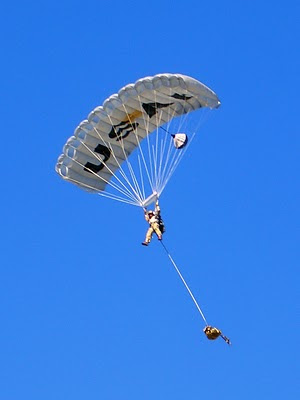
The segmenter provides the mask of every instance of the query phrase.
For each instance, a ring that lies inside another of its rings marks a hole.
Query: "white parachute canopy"
[[[63,154],[57,159],[56,170],[61,177],[77,185],[81,188],[108,197],[131,204],[143,207],[149,204],[160,196],[170,178],[187,148],[186,144],[188,139],[185,133],[176,133],[181,130],[182,123],[189,112],[202,108],[214,109],[219,106],[220,102],[216,94],[210,89],[197,80],[184,75],[166,73],[140,79],[136,83],[127,85],[121,89],[118,93],[111,96],[101,106],[97,107],[89,114],[88,119],[81,122],[75,130],[74,135],[69,138],[63,149]],[[178,129],[175,133],[170,124],[176,117],[180,117]]]

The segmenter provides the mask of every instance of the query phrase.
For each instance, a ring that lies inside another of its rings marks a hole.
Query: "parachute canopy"
[[[143,206],[146,199],[158,197],[173,173],[186,148],[187,138],[185,134],[169,132],[170,122],[176,117],[185,116],[192,111],[202,108],[216,109],[220,104],[218,97],[213,91],[200,82],[186,75],[166,73],[140,79],[133,84],[126,85],[118,93],[111,96],[101,106],[97,107],[89,114],[88,119],[81,122],[66,143],[56,165],[56,171],[62,178],[71,182],[83,189],[101,194],[105,196],[136,205]],[[129,156],[135,152],[135,161]]]

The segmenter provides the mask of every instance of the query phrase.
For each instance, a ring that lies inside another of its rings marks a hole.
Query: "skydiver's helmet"
[[[148,210],[148,215],[149,217],[154,215],[154,212],[150,210],[149,212]]]

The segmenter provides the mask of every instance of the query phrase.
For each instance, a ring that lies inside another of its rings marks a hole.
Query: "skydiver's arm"
[[[157,199],[155,206],[155,211],[159,216],[160,213],[160,209],[159,204]]]
[[[146,221],[149,222],[149,218],[146,210],[144,216]]]

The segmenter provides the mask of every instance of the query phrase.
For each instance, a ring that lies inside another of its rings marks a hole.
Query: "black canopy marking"
[[[101,161],[99,165],[89,162],[88,162],[85,164],[84,171],[86,171],[90,173],[95,172],[93,173],[97,173],[104,168],[106,162],[110,157],[111,153],[110,149],[105,146],[101,144],[98,144],[94,150],[94,152],[104,156],[103,161],[102,163]]]
[[[176,94],[169,96],[175,98],[175,99],[184,100],[188,100],[192,98],[192,96],[188,96],[184,94],[180,95],[182,94],[174,93]]]
[[[149,117],[150,118],[151,118],[157,113],[158,109],[164,108],[169,106],[175,103],[170,103],[166,104],[154,102],[152,103],[142,103],[142,106],[145,111]]]

